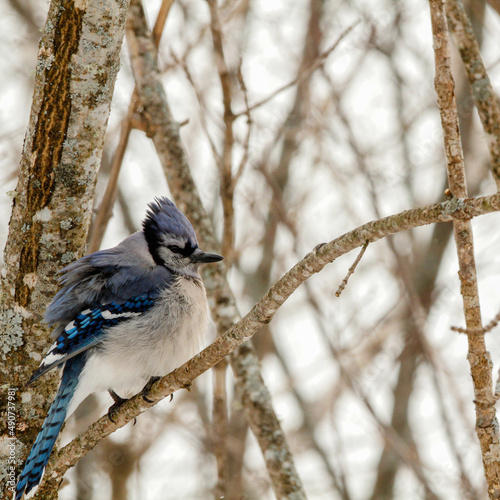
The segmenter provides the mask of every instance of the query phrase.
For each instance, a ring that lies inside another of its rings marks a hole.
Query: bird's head
[[[160,197],[148,205],[149,209],[143,222],[143,231],[151,254],[156,264],[161,265],[177,273],[192,275],[196,273],[196,268],[199,264],[217,262],[224,258],[220,255],[204,252],[199,247],[195,232],[190,222],[178,208],[167,197]]]

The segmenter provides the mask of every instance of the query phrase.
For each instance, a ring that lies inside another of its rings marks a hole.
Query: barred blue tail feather
[[[48,461],[61,428],[66,418],[68,407],[74,394],[80,375],[85,363],[86,353],[82,353],[68,360],[65,365],[59,390],[33,446],[28,457],[23,470],[19,478],[16,490],[15,500],[20,500],[24,494],[29,495],[33,495],[41,481]]]

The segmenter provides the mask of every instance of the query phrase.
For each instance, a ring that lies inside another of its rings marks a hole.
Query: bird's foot
[[[151,404],[155,402],[155,401],[150,400],[148,397],[150,391],[153,384],[158,381],[161,377],[156,376],[152,376],[142,390],[141,393],[142,397],[146,402]]]
[[[119,409],[127,399],[122,398],[114,392],[114,391],[110,389],[108,391],[114,401],[114,404],[108,409],[108,413],[107,413],[109,420],[113,423],[117,423],[114,419],[115,416]]]

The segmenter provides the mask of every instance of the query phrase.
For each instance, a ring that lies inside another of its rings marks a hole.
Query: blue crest
[[[157,198],[153,202],[148,205],[149,209],[143,222],[143,229],[149,245],[153,244],[153,247],[161,243],[157,240],[159,235],[170,235],[182,238],[193,247],[198,246],[196,235],[190,222],[180,210],[175,205],[172,201],[165,197]]]

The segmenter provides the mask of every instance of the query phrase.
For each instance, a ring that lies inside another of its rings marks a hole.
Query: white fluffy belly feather
[[[90,353],[68,411],[68,417],[90,393],[111,389],[122,397],[128,397],[140,391],[152,376],[163,376],[184,363],[200,350],[208,325],[208,311],[205,290],[201,280],[180,277],[170,289],[164,291],[158,302],[150,311],[139,317],[131,319],[110,329],[103,343]]]

